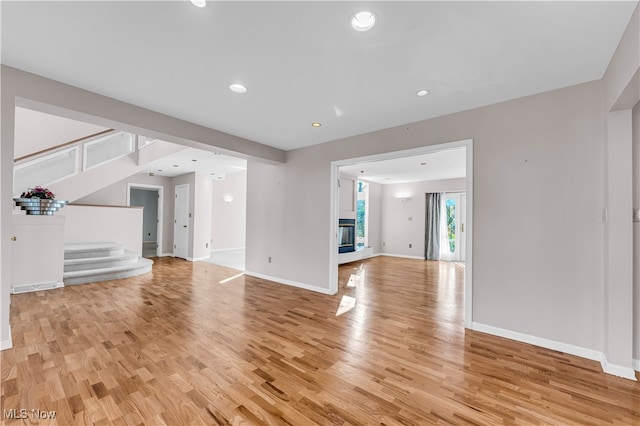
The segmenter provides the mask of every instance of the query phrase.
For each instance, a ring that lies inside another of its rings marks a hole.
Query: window
[[[89,142],[84,144],[84,170],[88,169],[123,156],[133,153],[135,149],[134,142],[134,134],[126,132],[116,132]]]
[[[357,192],[356,215],[356,248],[363,248],[367,246],[368,240],[368,184],[360,179],[357,183]]]
[[[48,155],[14,166],[14,182],[13,191],[14,195],[19,195],[24,191],[37,185],[44,186],[54,183],[78,173],[77,163],[78,151],[78,147],[73,147],[54,152]]]

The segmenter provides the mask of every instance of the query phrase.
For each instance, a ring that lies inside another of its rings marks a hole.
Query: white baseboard
[[[472,321],[471,329],[477,331],[526,343],[569,354],[600,362],[602,369],[606,373],[632,380],[636,380],[635,374],[632,368],[617,365],[608,363],[603,352],[552,340],[513,331],[483,324]]]
[[[173,253],[163,253],[158,256],[159,257],[173,257]]]
[[[238,248],[233,248],[215,249],[211,249],[210,252],[221,252],[239,250],[245,250],[245,247],[236,247]]]
[[[10,349],[12,348],[12,340],[10,335],[9,338],[5,340],[1,340],[0,343],[0,351]]]
[[[209,259],[210,256],[206,256],[202,257],[199,257],[195,258],[187,257],[187,259],[186,260],[194,262],[196,261],[200,261],[204,260]]]
[[[244,272],[245,275],[263,279],[271,281],[278,283],[300,288],[324,294],[331,295],[336,293],[331,293],[329,289],[303,283],[279,278],[258,273],[249,271]]]
[[[399,254],[389,253],[380,253],[377,255],[382,256],[397,257],[410,259],[425,260],[425,258],[420,256],[415,256]]]
[[[61,282],[53,281],[48,281],[50,282],[45,282],[29,284],[21,284],[12,286],[11,294],[18,294],[37,291],[54,289],[64,287],[64,282],[60,281]]]
[[[630,367],[627,367],[609,363],[608,362],[604,353],[601,362],[602,368],[604,372],[613,375],[627,379],[635,381],[637,380],[635,374],[634,369]]]

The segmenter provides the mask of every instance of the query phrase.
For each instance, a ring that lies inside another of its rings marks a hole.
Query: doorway
[[[464,320],[466,328],[471,328],[473,320],[473,299],[472,295],[473,277],[472,249],[473,189],[473,139],[462,140],[400,151],[391,152],[335,161],[331,162],[330,209],[331,226],[329,262],[330,271],[329,294],[336,294],[338,290],[338,224],[338,220],[340,216],[340,193],[339,180],[341,167],[365,164],[373,164],[390,160],[398,160],[407,159],[425,154],[436,154],[450,150],[464,148],[465,165],[463,166],[466,179],[464,186],[466,195],[464,201],[465,220],[464,229],[464,240],[458,243],[464,246],[463,252],[465,261],[464,278],[465,307]],[[412,197],[404,195],[397,195],[398,201],[408,206]],[[413,217],[409,216],[407,220],[411,221]],[[382,246],[386,245],[383,241]]]
[[[162,255],[163,239],[163,186],[129,183],[127,194],[127,205],[143,207],[143,229],[141,253],[143,257],[153,257]]]
[[[188,259],[189,222],[189,192],[190,186],[187,184],[175,186],[174,222],[174,257],[178,257],[184,259]]]

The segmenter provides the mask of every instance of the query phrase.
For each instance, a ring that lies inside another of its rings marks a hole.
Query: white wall
[[[602,296],[604,308],[601,318],[604,328],[603,342],[604,356],[603,368],[607,372],[629,378],[635,378],[633,371],[634,341],[638,342],[640,330],[634,318],[634,225],[629,213],[633,206],[633,147],[634,121],[632,108],[640,101],[640,9],[637,6],[603,78],[605,122],[605,188],[604,205],[607,217],[604,233],[604,275]],[[640,370],[640,362],[636,357],[635,368]]]
[[[174,198],[174,190],[171,178],[158,176],[150,176],[145,173],[141,173],[126,178],[76,201],[74,204],[89,204],[104,205],[127,206],[127,193],[129,184],[135,184],[163,186],[163,205],[162,254],[169,254],[173,253],[173,234]]]
[[[356,219],[357,199],[357,178],[346,174],[340,173],[339,198],[339,218],[344,219]]]
[[[382,220],[383,216],[382,211],[382,197],[383,185],[371,182],[368,182],[369,191],[368,224],[368,245],[373,248],[373,253],[376,254],[382,252]]]
[[[14,147],[14,154],[16,158],[31,154],[54,146],[68,142],[107,130],[108,128],[65,118],[53,115],[18,107],[15,110],[15,125],[16,141]],[[33,125],[34,122],[39,123],[38,127]]]
[[[633,226],[633,270],[634,294],[633,323],[635,328],[633,344],[633,359],[640,360],[640,221],[634,221]],[[633,191],[632,201],[633,209],[640,210],[640,103],[637,103],[632,111],[632,130],[633,146],[632,144],[633,158],[632,164],[633,172],[633,177],[632,181]],[[637,361],[636,369],[640,368],[640,361]]]
[[[216,250],[243,248],[245,247],[246,230],[246,189],[247,175],[246,171],[243,171],[235,173],[227,174],[225,179],[212,181],[211,249]],[[224,201],[224,196],[230,196],[234,199],[229,203]]]
[[[195,180],[195,187],[193,191],[195,198],[193,205],[194,209],[192,235],[193,233],[193,246],[191,260],[201,260],[210,257],[210,246],[212,207],[212,181],[208,173],[195,173],[194,182]]]
[[[381,235],[383,244],[382,253],[424,258],[425,252],[425,229],[426,193],[433,192],[464,192],[466,188],[466,179],[453,179],[382,185],[382,214]],[[410,197],[410,200],[401,203],[397,197]]]

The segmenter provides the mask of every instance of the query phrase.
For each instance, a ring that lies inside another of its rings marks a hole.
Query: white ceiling
[[[501,2],[292,2],[211,2],[202,10],[185,1],[133,1],[1,2],[2,63],[198,124],[287,150],[386,128],[601,78],[633,11],[637,1]],[[356,32],[347,25],[351,14],[365,8],[375,11],[379,22],[369,32]],[[227,87],[236,81],[245,84],[249,91],[243,95],[232,93]],[[420,99],[414,94],[423,87],[432,93]],[[309,125],[315,120],[323,124],[317,130]]]
[[[381,184],[388,184],[458,178],[464,178],[466,174],[466,148],[455,148],[424,154],[386,160],[362,163],[339,167],[341,172],[369,181]]]
[[[212,180],[220,180],[225,179],[226,175],[237,172],[246,170],[246,160],[212,152],[191,148],[187,148],[178,152],[146,164],[140,173],[152,173],[158,176],[173,177],[192,172],[199,172],[209,174]]]

